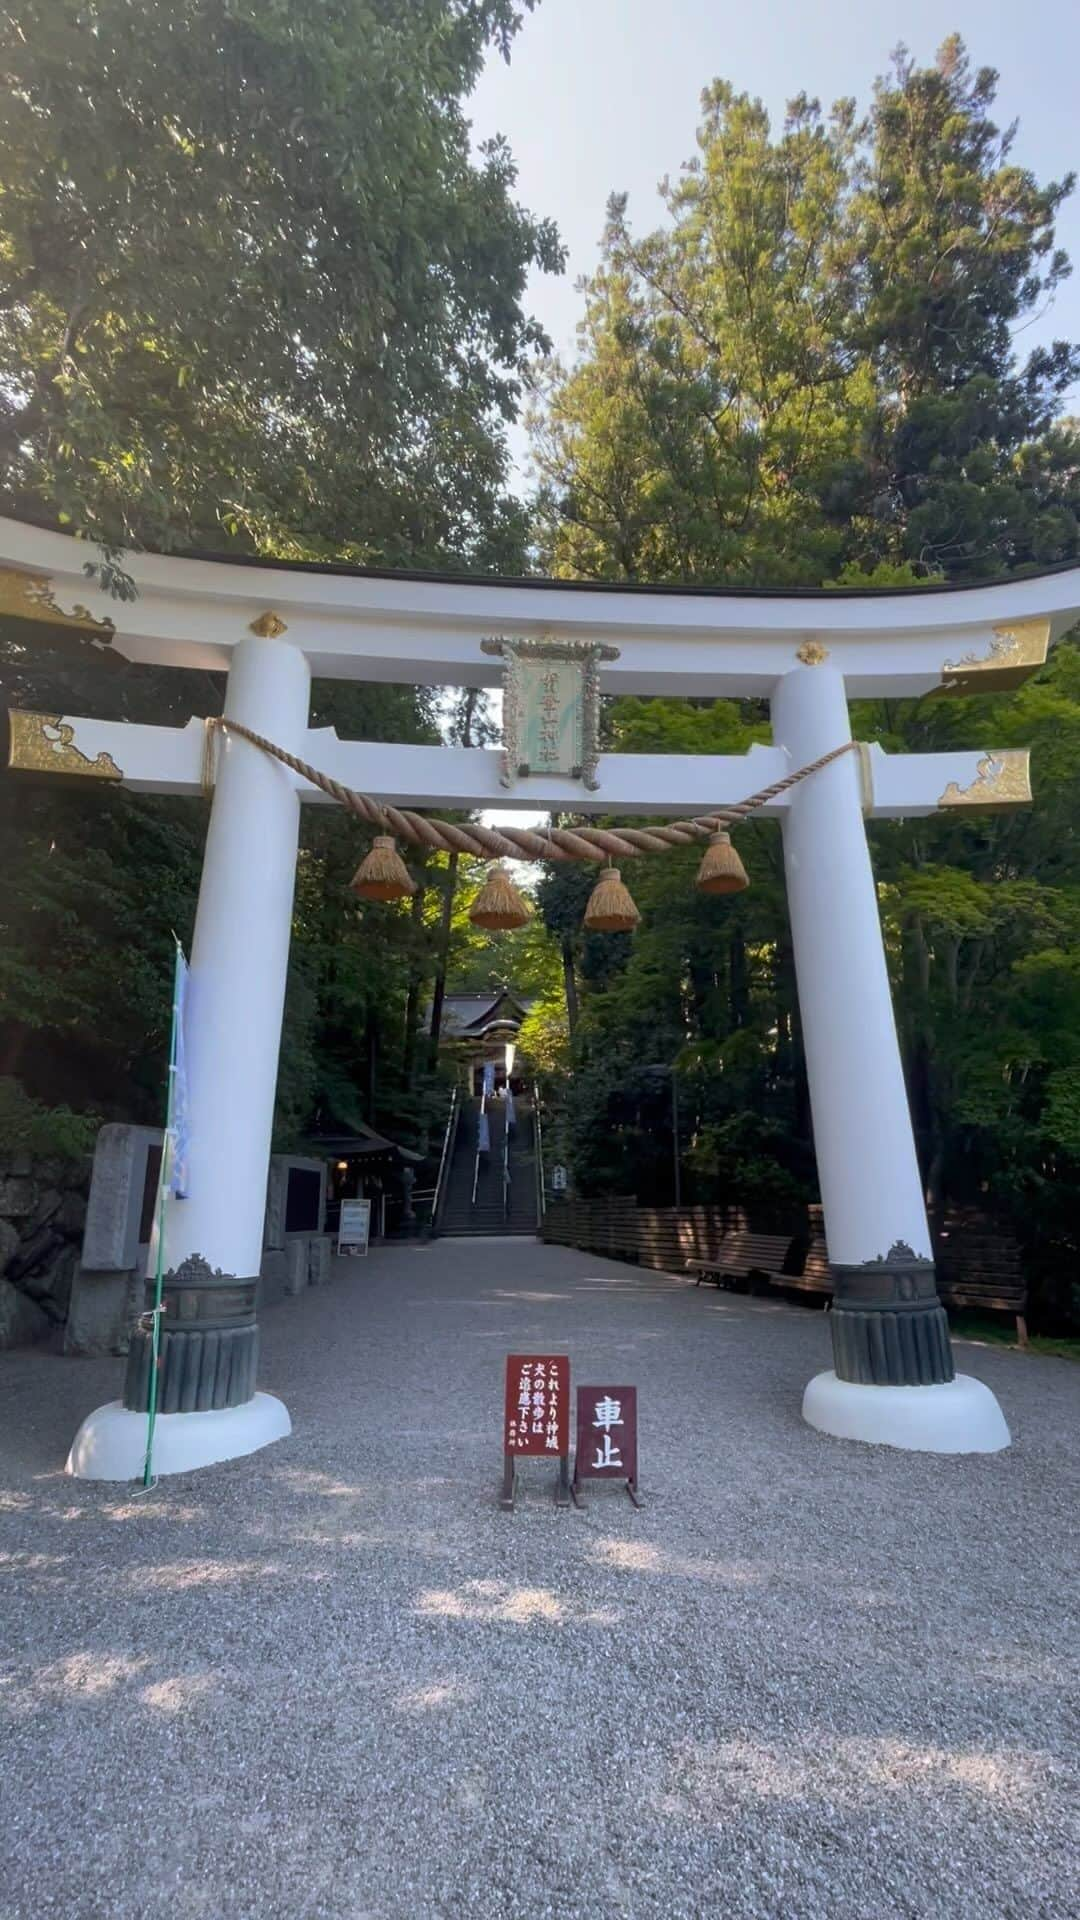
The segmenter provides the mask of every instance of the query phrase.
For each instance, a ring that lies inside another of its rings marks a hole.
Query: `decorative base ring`
[[[158,1366],[158,1413],[171,1414],[217,1411],[242,1405],[255,1394],[258,1354],[258,1331],[255,1319],[257,1280],[237,1278],[214,1269],[196,1253],[164,1276]],[[123,1403],[131,1412],[142,1413],[148,1408],[152,1349],[153,1287],[147,1282],[147,1312],[132,1333],[124,1385]]]
[[[831,1325],[835,1371],[840,1380],[863,1385],[920,1387],[951,1382],[955,1375],[947,1318],[937,1296],[933,1261],[916,1256],[908,1246],[898,1242],[885,1257],[860,1265],[832,1264],[834,1288]]]

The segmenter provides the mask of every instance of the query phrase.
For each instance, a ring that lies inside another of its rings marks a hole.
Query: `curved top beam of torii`
[[[897,590],[774,590],[661,587],[391,572],[306,563],[132,554],[125,561],[139,592],[133,603],[114,601],[83,576],[88,547],[61,533],[0,516],[0,613],[95,627],[127,658],[176,666],[225,669],[234,646],[249,633],[288,634],[318,676],[427,685],[498,684],[502,666],[480,650],[484,637],[551,637],[614,643],[620,656],[601,667],[601,688],[607,693],[764,696],[800,661],[828,659],[842,672],[849,698],[917,696],[938,688],[985,693],[1014,686],[1045,661],[1048,646],[1080,618],[1080,566],[1070,565],[998,584]]]

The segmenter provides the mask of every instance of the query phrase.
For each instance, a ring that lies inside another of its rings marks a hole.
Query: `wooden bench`
[[[947,1226],[939,1234],[936,1247],[938,1292],[944,1306],[956,1309],[963,1307],[1006,1312],[1015,1318],[1018,1345],[1026,1347],[1028,1337],[1026,1319],[1027,1291],[1019,1245],[1007,1236],[975,1231],[961,1221]]]
[[[709,1261],[694,1261],[686,1263],[688,1271],[697,1272],[696,1286],[708,1280],[720,1288],[735,1280],[748,1278],[752,1273],[761,1273],[773,1282],[782,1269],[792,1245],[791,1234],[772,1235],[736,1230],[721,1239],[718,1255]]]
[[[960,1219],[935,1236],[938,1297],[947,1308],[971,1307],[1011,1313],[1015,1318],[1019,1345],[1027,1345],[1026,1309],[1027,1295],[1019,1246],[1006,1235],[974,1230]],[[814,1236],[798,1271],[770,1273],[770,1284],[783,1289],[792,1288],[832,1296],[833,1286],[825,1238]]]
[[[798,1242],[793,1242],[794,1261],[788,1263],[795,1270],[775,1272],[770,1275],[771,1284],[779,1288],[792,1288],[832,1296],[833,1284],[826,1243],[823,1237],[815,1236],[810,1242],[800,1264],[797,1253]]]

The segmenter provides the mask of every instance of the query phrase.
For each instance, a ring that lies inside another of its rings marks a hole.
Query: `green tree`
[[[1013,159],[1016,126],[1000,131],[992,117],[999,76],[989,67],[973,71],[962,42],[955,35],[944,44],[933,67],[919,68],[902,48],[878,87],[853,168],[850,219],[853,272],[858,264],[859,298],[852,336],[873,363],[876,398],[873,424],[850,505],[863,555],[871,561],[908,558],[924,571],[976,578],[1076,556],[1080,515],[1080,438],[1072,427],[1055,424],[1064,397],[1080,373],[1080,349],[1059,340],[1018,357],[1013,343],[1018,326],[1046,306],[1071,267],[1054,242],[1054,218],[1075,177],[1043,185]]]
[[[864,120],[845,102],[826,120],[803,99],[775,138],[760,107],[718,83],[705,93],[698,157],[665,195],[669,226],[641,241],[630,235],[623,203],[613,204],[601,272],[588,287],[578,366],[551,370],[537,433],[539,540],[556,571],[598,578],[907,585],[930,576],[968,580],[1078,556],[1080,436],[1059,413],[1079,356],[1064,342],[1018,357],[1013,340],[1069,269],[1053,238],[1054,216],[1072,180],[1043,186],[1013,160],[1014,129],[1001,135],[991,119],[997,76],[972,69],[955,39],[927,69],[899,54]],[[880,703],[855,709],[854,732],[893,751],[1032,744],[1036,805],[1030,812],[871,825],[886,942],[928,1198],[988,1211],[1022,1238],[1043,1319],[1080,1317],[1080,1156],[1077,966],[1080,901],[1080,652],[1073,637],[1034,680],[1006,699]],[[753,887],[736,901],[701,901],[683,855],[635,864],[630,880],[645,920],[593,970],[587,942],[572,934],[581,997],[560,1120],[580,1185],[670,1197],[664,1086],[641,1063],[677,1063],[691,1196],[764,1208],[814,1193],[810,1127],[778,837],[766,824],[739,833]],[[737,751],[768,728],[754,704],[618,701],[609,717],[612,751]]]
[[[1064,395],[1080,373],[1080,351],[1061,341],[1018,358],[1013,338],[1052,296],[1070,266],[1054,242],[1054,217],[1074,178],[1042,186],[1011,158],[1016,129],[1000,132],[991,117],[998,76],[987,68],[973,73],[961,42],[951,38],[928,69],[899,52],[865,119],[842,101],[824,118],[816,101],[797,98],[776,136],[761,105],[718,81],[704,92],[697,156],[661,191],[669,223],[641,239],[631,233],[624,196],[611,200],[601,270],[587,286],[577,366],[550,366],[535,423],[539,536],[554,571],[600,578],[810,584],[898,564],[919,575],[969,578],[1074,557],[1080,549],[1080,434],[1059,416]]]
[[[762,106],[718,81],[705,92],[697,155],[661,193],[670,224],[640,240],[630,231],[625,195],[610,200],[601,271],[587,286],[578,366],[550,368],[543,407],[535,416],[541,536],[553,570],[604,578],[816,584],[843,560],[844,533],[827,512],[828,497],[857,453],[873,399],[868,355],[861,353],[849,322],[857,297],[849,212],[854,133],[852,111],[842,106],[826,125],[815,102],[798,99],[775,141]]]
[[[503,564],[521,548],[521,512],[506,499],[504,424],[514,413],[524,365],[543,337],[520,305],[529,266],[561,264],[555,232],[513,201],[514,166],[504,141],[492,140],[473,161],[462,103],[492,42],[506,50],[520,18],[514,0],[155,0],[14,0],[0,25],[0,495],[9,511],[48,517],[102,542],[167,548],[232,544],[281,555],[324,554],[402,564],[453,558],[476,565]]]
[[[501,139],[472,156],[464,102],[490,47],[507,52],[524,0],[290,0],[17,0],[0,18],[0,509],[66,527],[103,549],[102,577],[124,591],[123,547],[220,549],[379,563],[513,569],[524,563],[526,512],[507,495],[505,434],[527,365],[545,342],[521,303],[528,269],[562,264],[555,231],[516,205],[512,158]],[[55,789],[0,774],[0,842],[6,881],[0,912],[0,1073],[19,1073],[30,1096],[47,1104],[92,1105],[109,1118],[159,1118],[173,929],[189,945],[206,814],[205,804]],[[433,862],[416,912],[363,908],[346,890],[362,848],[340,814],[305,807],[278,1104],[278,1138],[293,1138],[315,1112],[341,1109],[422,1132],[429,1078],[415,1071],[414,1014],[435,959]],[[171,724],[221,710],[221,676],[153,671],[110,661],[56,634],[10,622],[0,634],[0,668],[14,705]],[[424,689],[316,686],[312,713],[350,737],[438,740],[436,709]]]

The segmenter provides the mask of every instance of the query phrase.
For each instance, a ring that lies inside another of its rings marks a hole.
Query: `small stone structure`
[[[0,1156],[0,1348],[29,1344],[62,1329],[64,1351],[76,1354],[128,1353],[133,1325],[143,1308],[163,1135],[160,1129],[110,1122],[100,1129],[92,1161],[69,1161],[17,1153]],[[329,1280],[332,1241],[324,1232],[327,1178],[325,1161],[275,1154],[270,1164],[263,1254],[258,1285],[259,1307],[263,1308]]]
[[[333,1249],[333,1241],[330,1235],[317,1235],[311,1237],[308,1243],[308,1254],[309,1258],[308,1275],[309,1284],[313,1286],[322,1286],[328,1284],[331,1273],[331,1257]]]
[[[287,1155],[273,1155],[270,1162],[258,1302],[260,1310],[272,1305],[285,1296],[300,1294],[314,1280],[312,1276],[312,1250],[322,1241],[326,1207],[327,1171],[325,1160]]]
[[[81,1261],[76,1276],[65,1335],[65,1351],[76,1353],[127,1353],[131,1328],[143,1304],[143,1279],[146,1270],[163,1136],[162,1130],[111,1122],[100,1129],[95,1149]]]

